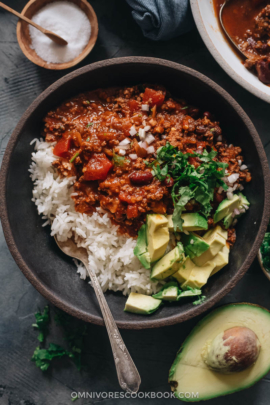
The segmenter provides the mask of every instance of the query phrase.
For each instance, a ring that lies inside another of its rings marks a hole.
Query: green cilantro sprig
[[[153,174],[158,180],[163,181],[172,177],[174,182],[171,194],[174,205],[173,222],[175,231],[178,227],[181,231],[183,221],[180,217],[185,206],[190,200],[195,199],[200,205],[200,211],[205,217],[209,217],[212,208],[211,203],[214,197],[214,189],[221,186],[225,191],[228,187],[222,179],[225,175],[225,170],[228,164],[216,160],[217,152],[212,149],[209,153],[205,149],[202,154],[196,153],[183,153],[169,143],[157,151],[157,159],[149,165],[152,169]],[[190,157],[198,158],[200,163],[197,168],[188,161]]]
[[[36,322],[37,323],[32,324],[33,327],[38,329],[40,332],[38,336],[38,340],[43,343],[48,332],[48,328],[50,320],[49,313],[49,307],[47,306],[45,306],[43,312],[43,313],[40,311],[35,314]]]

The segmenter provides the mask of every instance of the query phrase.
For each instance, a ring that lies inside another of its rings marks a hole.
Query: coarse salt
[[[32,18],[32,21],[60,36],[68,42],[68,45],[64,46],[58,45],[51,40],[45,35],[33,27],[29,25],[29,30],[32,43],[32,48],[36,51],[37,55],[47,62],[50,63],[63,63],[68,62],[79,56],[86,46],[90,39],[91,29],[90,21],[84,12],[76,5],[67,1],[57,1],[48,4],[37,12]]]

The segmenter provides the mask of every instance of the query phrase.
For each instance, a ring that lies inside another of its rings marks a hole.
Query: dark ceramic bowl
[[[250,266],[257,253],[267,227],[269,216],[269,195],[270,179],[267,159],[259,137],[253,125],[245,113],[232,97],[216,84],[201,74],[184,66],[167,61],[151,58],[130,57],[110,60],[92,64],[67,75],[52,85],[35,100],[25,113],[13,133],[6,150],[1,171],[1,217],[7,243],[16,262],[26,277],[40,293],[55,305],[67,312],[86,321],[102,325],[101,313],[92,288],[77,275],[74,263],[58,249],[48,227],[42,228],[42,221],[31,199],[32,195],[32,184],[28,172],[33,148],[29,142],[42,131],[42,120],[46,113],[66,99],[81,92],[92,89],[117,85],[128,85],[146,82],[162,84],[171,91],[174,96],[184,98],[194,105],[213,112],[219,118],[224,133],[230,142],[240,146],[243,150],[243,154],[253,177],[252,182],[246,186],[245,193],[251,204],[250,210],[237,226],[237,241],[231,252],[229,265],[210,279],[203,291],[207,299],[202,305],[196,306],[187,301],[164,306],[151,316],[145,317],[123,312],[126,298],[119,294],[107,292],[106,297],[119,327],[133,329],[158,327],[177,323],[191,318],[209,309],[234,287]]]

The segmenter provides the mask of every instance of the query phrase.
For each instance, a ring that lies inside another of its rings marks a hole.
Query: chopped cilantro
[[[87,128],[89,128],[89,127],[94,125],[95,124],[91,122],[87,124]]]
[[[182,231],[182,223],[181,214],[185,206],[190,200],[195,199],[200,205],[200,211],[205,217],[209,216],[212,209],[211,203],[214,197],[214,189],[221,186],[226,191],[228,187],[222,179],[225,175],[225,170],[228,165],[227,163],[219,162],[215,160],[217,152],[212,149],[209,153],[205,149],[201,155],[195,152],[191,153],[183,153],[169,143],[157,150],[157,159],[149,165],[152,169],[152,173],[158,180],[163,181],[171,176],[174,180],[174,183],[171,194],[174,205],[173,222],[175,231],[178,227]],[[197,168],[188,161],[190,157],[198,158],[200,164]]]
[[[119,166],[120,167],[124,165],[125,163],[129,163],[130,162],[129,159],[128,159],[123,156],[121,156],[117,155],[114,151],[113,153],[113,159],[112,159],[115,166]]]
[[[204,301],[205,303],[206,298],[207,297],[203,295],[201,296],[197,299],[198,300],[193,301],[193,305],[201,305]]]
[[[48,332],[48,328],[50,319],[49,314],[49,308],[50,307],[46,306],[45,307],[42,314],[40,311],[35,314],[36,322],[35,324],[32,324],[33,327],[38,329],[40,332],[38,336],[38,340],[43,343]]]
[[[184,110],[190,107],[188,106],[184,106],[186,107],[181,107],[181,110]]]
[[[49,367],[53,359],[58,357],[62,357],[66,355],[70,356],[71,358],[71,354],[60,346],[52,343],[51,342],[48,349],[42,349],[39,347],[36,348],[32,357],[31,360],[35,362],[36,366],[42,370],[42,371],[46,371]]]

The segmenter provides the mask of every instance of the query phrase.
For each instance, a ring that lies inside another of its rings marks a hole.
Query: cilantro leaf
[[[46,371],[49,367],[51,363],[52,360],[57,357],[62,357],[66,355],[70,356],[71,358],[72,354],[61,347],[61,346],[50,343],[49,348],[47,349],[42,349],[39,347],[36,348],[32,357],[31,360],[35,362],[36,366],[42,370],[42,371]]]
[[[193,305],[201,305],[204,301],[205,303],[206,298],[207,297],[203,295],[201,296],[200,296],[198,300],[193,301]]]
[[[43,313],[41,312],[40,311],[35,314],[36,322],[35,324],[32,324],[33,327],[38,329],[40,332],[38,336],[38,340],[43,343],[48,332],[48,328],[50,320],[49,313],[49,307],[47,306],[45,306]]]
[[[177,228],[181,230],[182,232],[183,228],[182,227],[183,221],[181,217],[182,212],[185,206],[190,199],[193,198],[194,193],[193,192],[189,187],[181,187],[179,190],[180,199],[177,202],[173,213],[172,218],[174,229],[174,231],[177,231]]]

